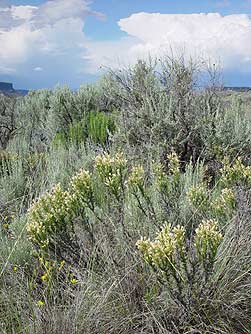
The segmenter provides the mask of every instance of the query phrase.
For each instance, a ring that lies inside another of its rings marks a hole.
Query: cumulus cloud
[[[109,62],[111,66],[115,63],[115,58],[132,62],[136,59],[143,56],[154,55],[158,56],[169,51],[183,51],[188,55],[194,57],[205,57],[217,62],[220,59],[224,67],[233,69],[242,67],[251,72],[251,20],[249,16],[245,14],[240,14],[223,16],[218,13],[200,14],[170,14],[148,13],[141,12],[120,20],[118,24],[121,30],[127,33],[127,48],[117,48],[123,40],[112,43],[110,41],[98,43],[89,46],[88,58],[92,66],[89,68],[94,68],[103,63],[107,64]],[[97,51],[103,50],[102,56],[95,51]]]
[[[81,65],[81,58],[84,48],[86,37],[83,31],[86,16],[91,15],[102,17],[102,14],[91,11],[90,6],[90,1],[86,0],[49,0],[39,6],[8,6],[1,2],[0,11],[0,61],[1,65],[0,69],[0,73],[4,74],[20,70],[20,66],[26,66],[26,70],[28,65],[33,63],[35,59],[43,57],[43,63],[57,61],[56,57],[63,54],[65,63],[75,61],[76,53],[79,57],[80,67]]]
[[[39,67],[35,67],[33,70],[36,72],[42,72],[43,70],[43,68]]]
[[[8,6],[4,0],[0,0],[0,75],[22,75],[27,78],[36,72],[41,72],[39,76],[47,84],[53,85],[58,80],[71,81],[68,79],[78,77],[80,81],[84,75],[99,73],[100,66],[109,67],[127,65],[134,62],[138,58],[153,56],[159,56],[170,51],[175,52],[185,52],[187,56],[209,58],[214,61],[221,59],[221,62],[226,69],[251,72],[251,19],[249,15],[241,14],[223,16],[217,13],[201,14],[179,14],[137,13],[118,21],[118,28],[126,34],[122,38],[115,40],[92,41],[84,33],[86,17],[90,15],[102,18],[102,14],[91,11],[90,0],[48,0],[39,6]],[[228,0],[219,0],[220,5],[228,5]]]
[[[108,41],[99,41],[95,42],[91,41],[87,41],[86,46],[86,50],[82,58],[89,64],[83,70],[92,74],[99,72],[104,71],[108,68],[114,67],[118,67],[120,68],[124,66],[126,67],[136,60],[134,49],[137,44],[137,39],[133,37],[127,36],[129,37],[124,37],[118,40]],[[144,57],[146,54],[136,55],[139,57]]]
[[[102,18],[103,14],[92,11],[89,9],[90,2],[86,0],[49,0],[43,4],[35,10],[35,15],[32,21],[35,27],[42,27],[45,25],[53,25],[57,22],[70,19],[70,20],[79,19],[84,20],[86,16],[90,15],[94,15]]]
[[[25,17],[29,16],[29,12],[32,7],[28,6],[20,6],[16,7],[12,6],[12,7],[3,6],[3,3],[1,7],[0,5],[0,31],[8,31],[15,27],[19,26],[23,23],[25,22]]]

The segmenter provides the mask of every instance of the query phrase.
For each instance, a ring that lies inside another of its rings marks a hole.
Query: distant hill
[[[15,89],[13,88],[13,84],[11,83],[4,82],[0,82],[0,93],[7,95],[14,95],[23,96],[27,95],[29,91],[28,90],[20,89]]]
[[[5,92],[14,92],[13,84],[12,83],[0,82],[0,91]]]
[[[28,94],[29,90],[21,89],[14,89],[12,83],[4,82],[0,82],[0,93],[7,95],[9,95],[24,96]],[[226,86],[222,89],[225,91],[240,92],[247,92],[251,91],[251,87],[247,87],[231,86]]]
[[[223,90],[228,91],[243,92],[247,92],[251,91],[251,87],[233,87],[235,86],[230,87],[232,86],[228,87],[227,86],[223,88],[225,89]]]

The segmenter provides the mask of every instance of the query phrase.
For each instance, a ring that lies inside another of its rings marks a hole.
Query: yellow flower
[[[41,307],[44,306],[44,302],[42,300],[38,300],[37,305]]]
[[[184,249],[185,245],[185,228],[179,225],[173,229],[170,224],[166,223],[161,230],[157,235],[154,241],[151,241],[148,239],[141,238],[136,244],[137,248],[142,252],[144,260],[149,264],[153,265],[161,270],[165,271],[171,267],[175,265],[175,255],[178,251],[178,253],[183,254]]]
[[[41,276],[41,279],[44,283],[44,281],[48,280],[48,273],[45,273],[45,274]]]
[[[195,231],[195,235],[194,240],[196,249],[199,256],[201,260],[203,260],[208,257],[212,259],[215,257],[218,248],[223,238],[222,234],[219,230],[217,221],[212,219],[208,219],[210,220],[203,220],[202,222]]]
[[[75,278],[73,278],[70,280],[71,284],[75,284],[79,281]]]
[[[169,161],[169,165],[170,171],[171,174],[177,176],[179,175],[179,159],[178,155],[174,152],[173,152],[169,154],[168,153],[167,157]]]
[[[72,215],[71,204],[71,193],[62,190],[60,184],[57,184],[51,191],[46,193],[35,201],[28,211],[28,217],[29,221],[27,225],[27,230],[30,240],[38,244],[42,247],[46,248],[49,243],[50,237],[54,235],[55,231],[60,232],[58,231],[64,230],[67,224],[71,219]]]
[[[203,210],[207,208],[208,206],[208,195],[206,187],[205,188],[204,184],[200,184],[202,185],[195,186],[190,189],[187,194],[189,202],[191,206],[197,209]]]
[[[58,269],[58,271],[61,271],[65,264],[65,260],[62,260],[60,263],[60,265]]]
[[[17,271],[17,267],[15,266],[13,266],[12,269],[15,273]]]
[[[144,184],[144,170],[142,166],[140,165],[133,167],[130,175],[128,179],[128,186],[131,187],[139,188],[143,188]]]
[[[63,267],[65,264],[65,260],[62,260],[60,263],[60,267]]]
[[[80,200],[87,204],[92,198],[93,196],[93,191],[92,176],[89,172],[89,171],[82,169],[77,175],[73,177],[71,182],[72,192],[75,196],[75,197],[79,202]]]
[[[233,214],[236,206],[236,200],[234,192],[230,189],[228,188],[226,188],[222,189],[220,196],[210,203],[213,210],[218,215],[225,217],[225,216]]]
[[[231,165],[229,158],[224,158],[223,165],[221,169],[221,175],[222,173],[221,182],[226,186],[231,186],[237,183],[242,182],[246,183],[250,185],[251,177],[251,167],[249,166],[245,166],[242,161],[241,157],[238,157],[235,162]]]
[[[124,181],[125,180],[123,180],[126,169],[126,162],[127,162],[122,153],[118,153],[113,157],[106,153],[107,154],[97,156],[95,160],[95,169],[97,172],[100,178],[106,187],[118,198],[120,194],[121,190],[121,186]]]
[[[161,163],[157,163],[153,165],[153,173],[155,177],[156,182],[159,189],[161,191],[168,193],[170,181],[168,176],[164,171],[163,165]]]

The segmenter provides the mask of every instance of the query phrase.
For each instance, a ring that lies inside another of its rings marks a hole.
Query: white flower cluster
[[[145,176],[144,168],[140,165],[133,167],[130,174],[128,178],[128,186],[132,189],[134,190],[139,189],[143,189],[144,185],[144,174]]]
[[[209,220],[203,220],[201,224],[198,227],[195,232],[194,244],[196,248],[198,254],[201,261],[208,260],[213,260],[216,254],[218,248],[223,238],[222,234],[221,233],[218,228],[218,222],[215,220],[211,219]]]
[[[250,187],[251,183],[251,166],[245,166],[242,161],[242,160],[239,156],[231,166],[229,159],[225,158],[221,172],[222,176],[221,181],[225,186],[231,186],[238,183],[245,183],[249,185]]]
[[[124,181],[124,177],[126,166],[127,161],[122,153],[119,153],[112,157],[108,154],[100,155],[96,157],[95,162],[95,170],[97,171],[100,178],[106,187],[118,198]]]
[[[33,242],[38,243],[41,247],[45,247],[49,244],[50,240],[50,236],[57,232],[61,232],[67,229],[68,222],[71,218],[72,212],[72,198],[69,192],[62,190],[60,185],[58,183],[51,191],[46,193],[42,196],[35,202],[33,204],[29,210],[28,213],[29,222],[27,226],[27,230],[30,237]]]
[[[71,192],[73,197],[74,205],[76,208],[76,210],[79,205],[86,205],[93,208],[94,202],[94,193],[92,176],[89,171],[82,169],[81,169],[79,173],[72,178],[71,185]]]
[[[141,238],[136,244],[137,248],[141,251],[146,262],[151,265],[163,271],[166,271],[175,266],[176,257],[177,253],[183,253],[185,246],[185,228],[179,225],[172,229],[170,224],[165,224],[153,242],[148,239]]]

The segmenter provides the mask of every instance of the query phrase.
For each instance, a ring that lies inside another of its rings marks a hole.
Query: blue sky
[[[0,0],[0,81],[12,81],[16,88],[33,88],[54,87],[57,83],[66,84],[75,89],[82,83],[95,81],[103,73],[100,68],[126,66],[133,63],[139,58],[154,56],[160,56],[173,50],[184,53],[196,59],[201,58],[215,62],[220,62],[223,69],[224,80],[226,85],[251,85],[251,0],[202,0],[198,1],[178,0],[64,0]]]

